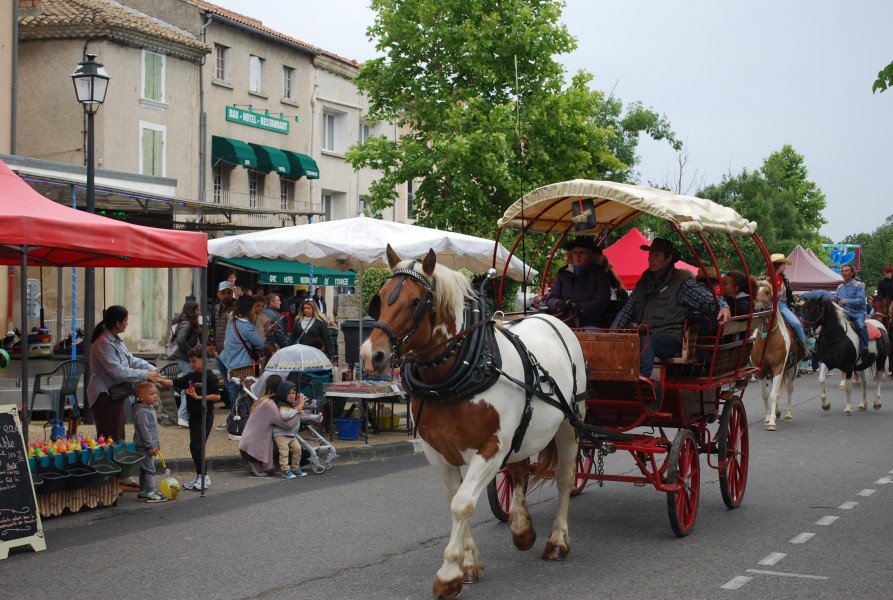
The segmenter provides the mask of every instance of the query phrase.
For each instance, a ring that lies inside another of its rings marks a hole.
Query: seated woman
[[[568,320],[579,319],[579,327],[607,327],[609,323],[607,309],[611,294],[611,286],[609,278],[605,270],[598,261],[603,257],[601,248],[588,238],[577,237],[564,245],[570,256],[570,261],[567,266],[559,270],[552,285],[546,304],[550,312]]]
[[[732,270],[723,275],[722,279],[724,295],[733,316],[740,316],[752,313],[751,306],[750,289],[755,286],[750,285],[745,274],[739,271]]]

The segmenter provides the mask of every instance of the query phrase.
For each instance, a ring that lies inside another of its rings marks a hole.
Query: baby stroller
[[[297,383],[298,390],[305,394],[309,399],[305,405],[300,417],[301,425],[295,437],[303,449],[302,454],[302,467],[307,466],[316,474],[320,474],[333,467],[338,455],[335,447],[316,429],[323,422],[323,415],[320,409],[324,398],[312,390],[322,387],[309,384],[310,380],[306,374],[298,372],[293,372],[283,379]],[[279,374],[266,372],[254,384],[250,389],[240,382],[233,379],[241,388],[240,398],[243,395],[253,403],[266,384],[266,380],[270,375]],[[249,382],[254,378],[248,378]]]

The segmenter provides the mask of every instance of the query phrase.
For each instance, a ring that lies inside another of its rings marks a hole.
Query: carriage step
[[[589,440],[595,444],[600,445],[607,441],[615,441],[626,442],[635,440],[633,435],[607,429],[587,424],[580,424],[580,435]]]

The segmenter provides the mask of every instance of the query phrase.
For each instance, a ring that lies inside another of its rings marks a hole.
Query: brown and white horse
[[[758,318],[759,324],[756,330],[756,337],[751,354],[751,361],[760,368],[757,376],[761,381],[761,393],[765,410],[764,427],[769,431],[777,431],[776,419],[780,414],[778,399],[782,387],[786,388],[788,403],[784,418],[785,423],[793,421],[792,402],[794,382],[797,375],[801,352],[791,329],[785,322],[779,309],[775,309],[774,316],[774,324],[770,325],[773,313],[769,312]],[[772,304],[772,286],[767,280],[760,280],[758,284],[755,298],[754,309],[758,312],[771,310]],[[764,355],[762,346],[767,346]]]
[[[563,560],[569,552],[568,511],[578,448],[574,429],[565,413],[536,395],[528,396],[524,381],[540,381],[545,394],[565,399],[574,409],[585,413],[585,402],[576,403],[586,390],[586,370],[582,350],[573,332],[559,320],[547,315],[534,315],[509,326],[497,326],[491,338],[498,348],[498,375],[488,388],[468,393],[439,390],[433,398],[425,386],[436,387],[461,370],[459,341],[469,341],[466,301],[476,298],[465,276],[438,263],[432,250],[420,261],[403,261],[388,245],[387,254],[392,275],[381,287],[370,311],[377,323],[359,351],[366,371],[380,374],[390,366],[401,366],[404,386],[414,377],[410,392],[411,413],[427,458],[445,484],[452,516],[452,531],[432,589],[435,597],[450,599],[459,595],[463,583],[476,583],[483,564],[473,535],[470,520],[479,497],[507,459],[514,485],[509,521],[514,543],[521,551],[531,548],[536,539],[524,496],[528,484],[527,458],[540,456],[535,478],[553,469],[558,492],[558,510],[541,558],[548,560]],[[510,341],[511,334],[518,337],[534,364],[525,362],[524,351]],[[462,465],[468,465],[464,478],[459,470]],[[518,436],[524,420],[529,424]]]

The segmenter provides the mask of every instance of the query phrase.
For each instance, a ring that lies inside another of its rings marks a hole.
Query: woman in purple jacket
[[[611,294],[611,283],[605,270],[597,261],[602,255],[602,249],[590,239],[578,237],[565,244],[565,249],[569,254],[570,261],[566,268],[559,270],[553,282],[546,304],[551,313],[568,320],[579,318],[579,325],[583,327],[608,327],[610,323],[607,312]]]

